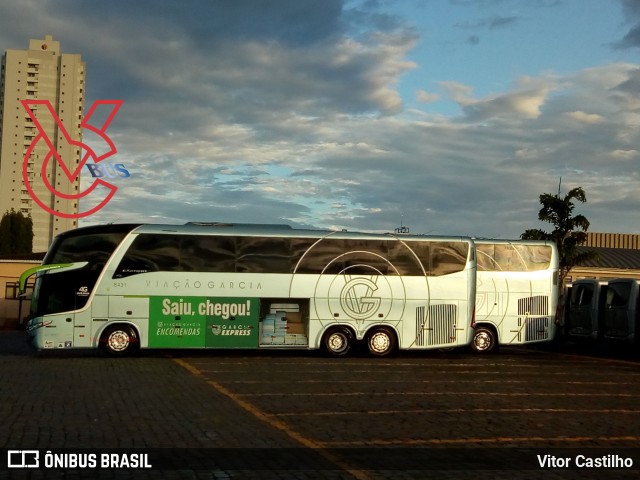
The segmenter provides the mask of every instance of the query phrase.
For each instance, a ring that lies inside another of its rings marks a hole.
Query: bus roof
[[[294,228],[289,225],[275,224],[218,223],[190,222],[182,225],[160,224],[144,224],[137,227],[133,233],[146,234],[208,235],[214,234],[225,236],[240,235],[274,237],[292,237],[321,238],[329,235],[334,238],[357,239],[367,239],[378,238],[382,240],[392,238],[404,240],[441,241],[461,241],[471,243],[471,237],[454,237],[414,235],[387,233],[376,233],[354,232],[342,230],[300,229]]]
[[[72,237],[105,233],[127,233],[140,226],[140,223],[130,224],[106,224],[81,227],[63,232],[57,235],[56,238],[63,239]]]
[[[532,245],[538,245],[542,246],[551,245],[555,243],[550,240],[534,240],[512,239],[496,239],[478,238],[474,238],[474,242],[477,244],[509,244]]]

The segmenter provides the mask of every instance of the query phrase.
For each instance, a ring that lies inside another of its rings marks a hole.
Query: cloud
[[[432,93],[431,93],[421,89],[416,92],[416,98],[419,102],[424,103],[430,103],[438,100],[439,99],[439,95]]]
[[[609,202],[607,193],[615,184],[620,204],[635,205],[634,189],[640,187],[637,166],[640,137],[630,104],[619,98],[630,94],[637,66],[617,64],[555,77],[523,78],[509,90],[476,100],[469,85],[447,84],[449,94],[465,109],[465,115],[455,119],[421,117],[413,120],[401,114],[381,116],[340,115],[305,118],[274,112],[277,125],[263,131],[262,125],[225,123],[209,125],[198,141],[186,142],[188,131],[175,133],[184,143],[171,146],[168,139],[150,137],[131,151],[131,162],[123,160],[133,175],[121,181],[117,198],[91,221],[157,219],[167,221],[206,220],[291,223],[295,225],[390,231],[403,221],[413,232],[517,237],[522,231],[536,225],[539,193],[556,191],[560,176],[567,188],[583,185],[590,201],[579,210],[591,220],[593,231],[603,231],[618,221],[630,226],[636,214],[615,209],[605,212],[601,202]],[[150,155],[144,151],[144,144],[156,141],[168,152]],[[598,99],[584,112],[585,99]],[[616,170],[609,168],[616,159]]]
[[[482,30],[492,31],[507,28],[515,25],[519,22],[519,18],[515,16],[502,16],[494,15],[489,17],[485,17],[478,20],[472,21],[461,22],[454,24],[454,28],[478,32]],[[479,45],[481,41],[481,37],[477,32],[467,36],[466,43],[473,46]]]
[[[424,40],[399,17],[383,13],[377,3],[282,1],[275,9],[270,2],[232,0],[197,2],[187,10],[177,3],[106,1],[81,10],[73,1],[2,1],[0,41],[9,48],[25,48],[28,40],[20,23],[27,17],[34,35],[54,34],[65,52],[81,53],[87,64],[87,99],[120,98],[125,103],[108,130],[118,147],[117,163],[124,163],[132,177],[112,180],[119,189],[113,201],[83,224],[111,221],[233,221],[384,231],[392,230],[402,222],[416,233],[515,237],[536,224],[539,193],[557,191],[559,176],[567,187],[584,186],[590,201],[579,209],[591,220],[594,232],[640,224],[640,178],[638,171],[640,136],[640,66],[627,62],[567,72],[522,76],[507,87],[494,87],[493,94],[476,94],[470,82],[440,81],[438,93],[410,87],[418,102],[408,111],[400,93],[408,72],[423,73],[430,64],[418,64],[414,49]],[[457,107],[460,115],[431,114],[436,102]],[[494,29],[515,25],[516,17],[494,17]],[[486,16],[483,34],[488,36],[491,24]]]
[[[501,28],[509,27],[515,25],[519,21],[518,17],[514,16],[502,17],[498,16],[494,16],[487,20],[488,28],[491,30]]]
[[[455,24],[454,27],[466,30],[474,30],[483,29],[492,30],[514,26],[520,19],[516,16],[502,16],[494,15],[473,21],[469,21]]]
[[[579,122],[590,124],[595,124],[604,123],[606,120],[600,115],[595,114],[591,114],[581,111],[575,111],[573,112],[567,112],[566,115],[570,118]]]
[[[626,22],[632,25],[622,39],[612,43],[613,48],[616,49],[623,50],[635,48],[640,48],[640,3],[636,0],[620,0],[623,7],[623,12]]]
[[[628,150],[617,149],[611,152],[610,156],[616,159],[625,160],[630,160],[640,158],[640,152],[634,149]]]
[[[472,97],[472,88],[453,82],[446,82],[441,84],[448,92],[449,96],[461,106],[467,121],[475,122],[493,119],[519,118],[530,119],[538,118],[541,113],[541,108],[553,86],[551,82],[541,79],[521,78],[515,91],[492,95],[482,99],[476,99]]]
[[[258,125],[225,123],[208,127],[208,136],[194,143],[175,146],[166,153],[145,154],[143,141],[125,162],[133,176],[120,181],[116,199],[90,221],[153,221],[180,222],[192,220],[289,223],[293,225],[383,231],[389,231],[403,223],[416,233],[516,237],[527,228],[537,227],[538,194],[556,191],[560,176],[566,189],[583,185],[590,201],[579,210],[592,221],[592,231],[608,231],[618,223],[629,226],[640,219],[635,211],[611,207],[612,187],[619,205],[640,206],[634,191],[640,187],[637,165],[640,136],[629,104],[618,97],[629,93],[637,66],[618,64],[573,73],[569,76],[521,79],[510,91],[499,92],[486,99],[474,99],[472,88],[459,84],[448,84],[450,94],[461,104],[494,104],[493,121],[481,122],[467,115],[454,119],[392,115],[340,115],[311,118],[293,117],[286,121],[284,112],[277,113],[279,135],[266,135]],[[542,107],[538,106],[534,115],[514,100],[546,87],[549,91]],[[583,111],[586,99],[595,99],[588,112]],[[167,139],[146,139],[164,144]],[[174,136],[183,137],[188,133],[179,131]],[[126,144],[126,135],[119,144]]]

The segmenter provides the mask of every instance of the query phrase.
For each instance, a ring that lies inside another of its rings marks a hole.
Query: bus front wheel
[[[395,334],[391,329],[384,327],[374,327],[367,335],[366,343],[370,354],[374,356],[381,357],[387,356],[394,352],[396,347],[396,339]]]
[[[493,329],[485,327],[480,327],[475,330],[471,344],[473,350],[478,353],[492,353],[496,351],[498,346],[498,339],[496,334]]]
[[[323,345],[326,352],[332,356],[343,356],[347,355],[351,348],[353,341],[353,335],[349,329],[342,327],[337,327],[329,330],[323,337]]]
[[[136,331],[131,327],[127,325],[118,325],[107,328],[102,337],[103,347],[108,354],[112,356],[124,356],[132,353],[138,348],[138,339]]]

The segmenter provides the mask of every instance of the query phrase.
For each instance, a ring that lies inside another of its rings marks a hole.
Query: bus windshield
[[[109,258],[115,249],[121,242],[128,232],[98,232],[79,236],[73,235],[56,237],[45,257],[43,261],[43,265],[84,261],[88,262],[92,269],[101,269]]]
[[[77,265],[52,274],[47,271],[42,271],[37,274],[32,297],[29,317],[75,310],[84,307],[104,266],[117,247],[128,234],[136,225],[110,225],[99,227],[87,227],[63,233],[55,238],[43,261],[43,265],[50,265],[66,263],[73,263]]]

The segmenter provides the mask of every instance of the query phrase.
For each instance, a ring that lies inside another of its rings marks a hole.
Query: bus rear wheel
[[[138,348],[138,339],[136,331],[131,327],[127,325],[118,325],[107,328],[102,337],[102,345],[106,352],[108,354],[112,356],[123,356],[131,354]]]
[[[486,354],[496,352],[498,345],[498,339],[496,334],[493,329],[486,327],[480,327],[475,330],[471,344],[472,349],[477,353],[482,353]]]
[[[353,343],[353,336],[350,330],[344,327],[337,327],[329,330],[323,337],[323,345],[324,349],[329,355],[338,357],[347,355],[350,350]]]
[[[390,329],[386,327],[375,327],[367,334],[367,338],[366,342],[369,353],[374,356],[381,357],[387,356],[391,354],[395,351],[397,342],[396,341],[395,333]]]

